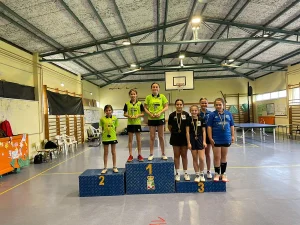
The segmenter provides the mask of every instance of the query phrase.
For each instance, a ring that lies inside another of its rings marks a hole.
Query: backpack
[[[41,154],[37,154],[34,158],[34,164],[41,164],[43,161],[43,155]]]
[[[8,137],[14,136],[13,135],[10,123],[8,123],[10,122],[6,120],[4,121],[0,124],[0,129],[1,129],[5,132]]]
[[[7,137],[6,133],[1,129],[0,130],[0,138],[2,138]]]

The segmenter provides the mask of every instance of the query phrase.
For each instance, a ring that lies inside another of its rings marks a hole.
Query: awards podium
[[[207,179],[207,177],[205,177],[206,181],[204,182],[200,182],[198,183],[194,182],[195,177],[194,173],[193,175],[190,175],[191,180],[189,181],[185,181],[183,176],[182,174],[181,178],[179,182],[176,182],[176,192],[179,193],[192,193],[215,192],[226,192],[226,182],[218,181],[220,182],[214,182],[213,179]]]
[[[119,168],[119,173],[113,173],[112,169],[108,169],[107,174],[101,174],[102,169],[88,169],[79,176],[79,197],[98,196],[109,196],[129,194],[129,195],[136,194],[145,194],[176,193],[192,193],[215,192],[226,192],[226,183],[221,181],[217,182],[212,181],[212,179],[197,183],[194,181],[195,175],[191,174],[191,181],[185,181],[182,174],[180,182],[175,182],[174,171],[174,161],[172,157],[168,157],[168,160],[163,160],[160,158],[154,158],[151,162],[146,159],[142,163],[135,159],[131,162],[126,162],[125,168]]]
[[[168,160],[163,160],[160,158],[155,158],[151,161],[146,160],[145,158],[144,162],[139,162],[136,158],[131,162],[127,162],[125,166],[126,170],[126,194],[147,194],[170,193],[175,193],[174,168],[174,160],[170,157],[168,157]]]
[[[89,169],[82,173],[79,177],[79,196],[81,197],[98,196],[105,196],[124,195],[125,193],[124,183],[125,175],[125,169],[123,168],[119,168],[119,173],[115,173],[110,169],[109,168],[106,174],[101,174],[102,169]]]

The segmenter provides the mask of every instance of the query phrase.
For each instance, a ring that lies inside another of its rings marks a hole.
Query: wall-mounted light
[[[92,91],[91,93],[90,91],[90,95],[93,95]]]
[[[61,86],[64,87],[64,83],[61,83]]]
[[[228,59],[229,64],[230,63],[236,61],[233,59]]]

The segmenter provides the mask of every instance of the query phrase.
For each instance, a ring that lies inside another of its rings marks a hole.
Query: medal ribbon
[[[176,111],[177,127],[178,125],[178,132],[181,132],[181,128],[180,130],[182,117],[181,112],[180,115],[180,120],[178,124],[178,117],[179,113],[178,115]]]
[[[224,113],[224,119],[222,122],[222,118],[220,113],[218,113],[219,117],[220,118],[223,129],[224,131],[225,129],[225,111]]]

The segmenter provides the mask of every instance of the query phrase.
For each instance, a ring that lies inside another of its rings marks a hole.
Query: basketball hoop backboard
[[[176,72],[165,72],[165,84],[166,90],[190,90],[194,89],[194,72],[192,71],[180,71]]]

